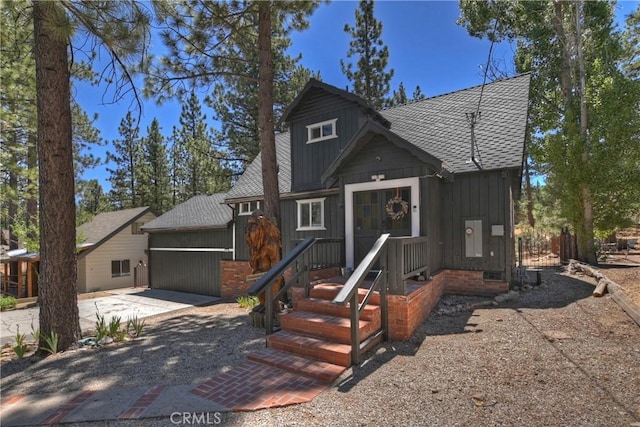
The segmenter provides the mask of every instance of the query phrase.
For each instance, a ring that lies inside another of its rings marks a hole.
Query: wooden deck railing
[[[406,281],[408,278],[422,274],[425,278],[429,276],[428,257],[428,241],[427,237],[395,237],[389,239],[388,248],[388,255],[389,277],[388,283],[389,289],[389,293],[393,294],[404,295],[406,291]]]

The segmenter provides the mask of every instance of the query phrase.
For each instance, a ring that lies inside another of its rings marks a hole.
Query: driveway
[[[108,323],[114,316],[119,316],[124,323],[131,317],[143,318],[195,306],[205,306],[213,303],[220,298],[210,296],[155,289],[125,288],[102,292],[102,297],[86,299],[79,299],[78,303],[81,331],[94,328],[97,314],[103,315]],[[21,333],[30,333],[34,328],[38,329],[39,319],[39,307],[2,312],[0,316],[0,345],[13,341],[18,328]]]

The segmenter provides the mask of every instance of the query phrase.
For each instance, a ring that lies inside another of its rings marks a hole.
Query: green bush
[[[17,301],[15,297],[8,295],[1,295],[0,298],[0,311],[5,311],[6,309],[13,308],[17,305]]]
[[[241,296],[236,299],[241,308],[252,308],[258,305],[259,304],[259,300],[257,296]]]

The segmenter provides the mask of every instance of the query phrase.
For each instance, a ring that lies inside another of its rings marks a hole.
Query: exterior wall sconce
[[[383,174],[379,174],[375,175],[371,175],[371,180],[374,181],[378,182],[385,179],[385,175]]]

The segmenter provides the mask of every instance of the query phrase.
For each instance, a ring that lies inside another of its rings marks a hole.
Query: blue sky
[[[470,37],[464,28],[455,24],[459,11],[457,1],[395,1],[387,0],[376,2],[374,11],[376,18],[383,23],[382,41],[390,48],[389,67],[396,71],[391,83],[393,90],[402,82],[410,96],[417,84],[421,86],[422,92],[428,97],[483,84],[483,69],[486,64],[491,42]],[[320,6],[310,18],[310,29],[293,34],[292,54],[302,53],[302,64],[313,71],[319,70],[324,82],[344,89],[349,83],[340,68],[340,58],[346,59],[350,36],[342,30],[346,23],[353,25],[355,20],[354,12],[358,5],[357,1],[336,1]],[[117,129],[130,107],[131,99],[125,99],[118,104],[100,105],[104,89],[97,87],[78,86],[75,97],[88,114],[98,113],[96,124],[103,138],[108,141],[120,138]],[[140,135],[145,137],[147,127],[155,116],[159,119],[164,136],[170,136],[173,125],[177,125],[180,113],[179,102],[169,102],[159,106],[151,99],[145,99],[140,124]],[[508,70],[512,70],[513,47],[505,43],[494,46],[492,57],[506,65]],[[85,173],[84,179],[98,179],[106,193],[110,188],[106,166],[102,165]],[[616,7],[619,21],[638,7],[639,1],[619,1]],[[103,157],[108,146],[95,150],[95,154]],[[209,118],[213,115],[203,103],[203,111]],[[210,121],[210,126],[217,127],[217,123]]]

